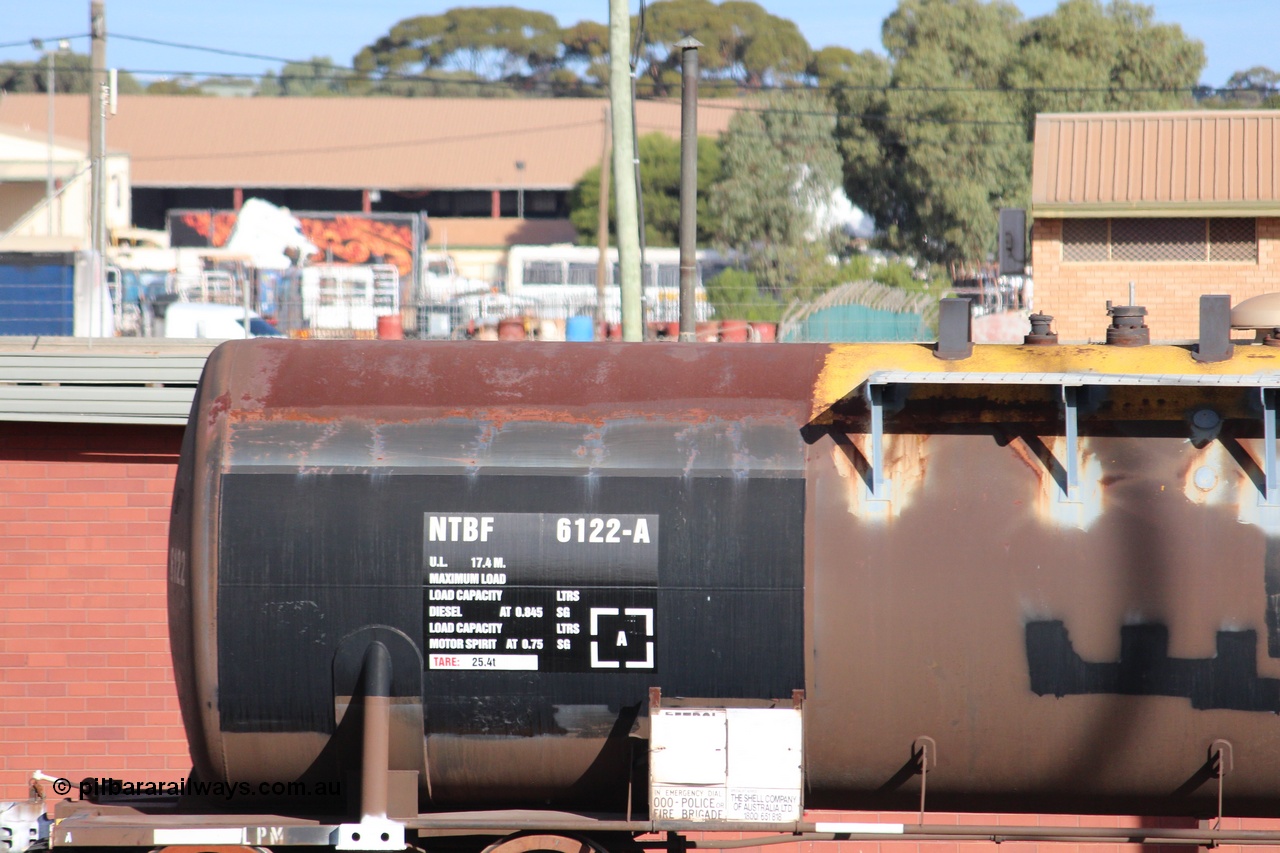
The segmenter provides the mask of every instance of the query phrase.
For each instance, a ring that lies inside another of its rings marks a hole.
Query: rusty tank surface
[[[1280,494],[1274,445],[1280,350],[1240,346],[1228,361],[1204,364],[1187,347],[975,346],[970,356],[942,362],[924,345],[698,345],[250,341],[224,343],[209,358],[186,434],[174,498],[169,562],[171,631],[179,695],[197,773],[210,780],[281,781],[338,774],[365,649],[376,639],[390,652],[392,770],[416,772],[422,810],[505,804],[622,810],[645,778],[642,744],[649,691],[732,704],[803,698],[807,807],[912,809],[919,805],[919,770],[927,762],[929,807],[942,810],[1213,814],[1222,762],[1229,815],[1280,815]]]

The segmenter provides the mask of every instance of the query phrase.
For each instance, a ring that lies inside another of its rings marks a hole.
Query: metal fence
[[[89,335],[83,316],[97,314],[94,337],[236,337],[266,334],[305,339],[398,337],[435,340],[497,337],[500,325],[509,334],[544,340],[620,337],[621,300],[618,286],[608,283],[600,316],[594,263],[561,263],[553,270],[537,258],[526,260],[519,288],[460,277],[425,275],[423,283],[405,280],[392,265],[321,264],[281,270],[230,268],[185,272],[107,268],[107,291],[92,299],[91,277],[81,258],[68,256],[56,264],[33,264],[30,259],[6,280],[0,263],[0,332],[12,335]],[[697,340],[862,341],[931,340],[934,333],[935,296],[869,282],[850,282],[803,301],[780,294],[759,293],[759,303],[738,296],[729,301],[713,281],[696,289]],[[642,290],[643,326],[650,340],[678,337],[679,287],[656,273]],[[961,281],[956,292],[971,298],[975,315],[1019,306],[1019,287],[995,279],[967,289]],[[181,310],[183,317],[200,316],[209,322],[167,323],[169,306],[181,303],[210,306],[208,310]]]

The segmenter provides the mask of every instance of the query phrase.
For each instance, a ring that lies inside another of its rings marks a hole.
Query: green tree
[[[894,67],[889,89],[885,90],[881,145],[891,156],[899,204],[897,224],[904,239],[903,248],[932,257],[982,257],[994,237],[996,208],[1020,200],[1019,191],[1025,185],[1030,163],[1015,103],[1000,90],[1002,72],[1014,54],[1021,16],[1011,3],[974,0],[904,0],[883,24],[883,40]],[[872,212],[882,226],[895,222],[883,211]]]
[[[199,81],[189,77],[180,77],[157,80],[149,83],[145,91],[145,94],[160,95],[203,96],[207,94],[201,87]]]
[[[722,141],[724,177],[712,187],[709,209],[718,246],[742,253],[761,288],[776,298],[802,293],[815,280],[822,277],[832,245],[828,235],[816,233],[815,211],[830,201],[832,192],[840,186],[841,162],[834,138],[835,118],[821,96],[802,91],[773,92],[752,101],[732,118]]]
[[[263,79],[258,93],[263,96],[302,96],[309,97],[343,95],[352,94],[353,75],[351,71],[337,66],[329,56],[316,56],[305,62],[290,62],[285,64],[278,75],[268,72]]]
[[[1028,132],[1033,129],[1035,113],[1047,112],[1180,109],[1193,105],[1190,92],[1206,62],[1202,43],[1187,38],[1176,24],[1155,24],[1152,8],[1125,0],[1115,0],[1104,7],[1098,0],[1064,0],[1052,14],[1031,20],[1023,29],[1016,54],[1004,76],[1012,88],[1024,89],[1022,111]]]
[[[45,69],[41,67],[44,63],[32,62],[6,62],[0,65],[0,92],[21,93],[47,92]],[[55,79],[55,84],[59,91],[62,91],[61,81]]]
[[[717,318],[771,321],[775,322],[780,318],[784,305],[772,295],[760,291],[755,275],[745,270],[728,268],[706,283],[707,298],[714,310]]]
[[[638,151],[641,164],[641,185],[644,208],[646,244],[650,246],[678,246],[679,237],[680,142],[660,133],[652,133],[638,139]],[[598,207],[600,188],[600,167],[593,167],[578,182],[569,195],[570,216],[583,245],[595,245],[597,241]],[[698,245],[710,243],[711,233],[708,226],[707,196],[711,187],[720,176],[721,168],[720,150],[716,140],[701,136],[698,141]],[[616,235],[615,206],[613,202],[613,186],[618,176],[611,176],[609,219],[611,242],[615,242]],[[633,179],[629,173],[624,179]]]
[[[41,58],[26,62],[10,62],[0,63],[0,91],[18,93],[43,93],[48,92],[47,59]],[[90,77],[90,56],[82,54],[68,52],[55,54],[55,67],[54,82],[57,93],[88,94]],[[117,85],[119,94],[135,94],[143,91],[143,87],[133,75],[126,71],[121,71],[118,75]]]
[[[1255,66],[1250,69],[1234,73],[1227,81],[1226,88],[1230,89],[1255,91],[1268,94],[1274,93],[1280,86],[1280,73],[1265,66]]]
[[[707,0],[663,0],[647,7],[640,69],[642,77],[640,91],[657,96],[668,96],[679,91],[681,56],[670,47],[685,36],[694,36],[705,45],[698,54],[703,79],[710,84],[707,94],[735,94],[740,86],[752,88],[763,85],[799,84],[811,59],[811,48],[794,22],[771,14],[751,0],[726,0],[718,5]],[[633,31],[638,31],[638,20],[633,23]],[[717,81],[730,85],[717,87]]]
[[[839,116],[837,133],[844,169],[845,188],[848,195],[881,222],[890,224],[905,221],[913,214],[905,199],[899,196],[897,178],[887,165],[899,153],[893,146],[893,140],[884,132],[889,107],[882,91],[891,83],[892,67],[888,59],[870,51],[856,52],[840,47],[827,47],[817,52],[810,66],[810,74],[827,90]]]
[[[1249,69],[1236,72],[1228,79],[1224,91],[1215,92],[1211,97],[1201,100],[1199,105],[1212,108],[1269,109],[1280,108],[1280,73],[1265,66],[1256,66]]]
[[[608,85],[609,73],[608,44],[609,35],[607,26],[593,21],[582,21],[563,31],[564,57],[565,61],[579,65],[582,69],[581,75],[598,91],[603,92]]]
[[[888,54],[888,76],[871,61],[833,51],[812,69],[830,81],[840,118],[838,134],[845,163],[845,185],[851,199],[893,235],[894,245],[936,260],[983,260],[994,245],[997,208],[1026,205],[1029,199],[1030,158],[1035,113],[1049,111],[1157,109],[1185,105],[1205,60],[1201,44],[1184,36],[1179,26],[1155,23],[1151,8],[1125,0],[1065,0],[1053,13],[1025,22],[1015,6],[1002,0],[902,0],[883,25],[883,42]]]
[[[546,13],[506,7],[457,7],[438,15],[427,15],[404,19],[391,27],[388,33],[362,49],[352,61],[360,76],[385,79],[432,76],[439,72],[464,74],[478,80],[544,80],[560,66],[562,56],[561,31],[554,17]]]

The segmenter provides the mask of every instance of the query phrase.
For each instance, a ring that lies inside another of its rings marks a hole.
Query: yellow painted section
[[[816,416],[855,390],[873,373],[890,370],[926,373],[995,373],[1018,374],[1051,373],[1087,373],[1099,375],[1161,375],[1165,374],[1251,376],[1275,378],[1280,385],[1280,348],[1257,345],[1237,346],[1233,359],[1213,364],[1201,364],[1195,361],[1190,348],[1177,346],[1122,347],[1101,345],[1028,346],[991,344],[974,346],[972,357],[949,362],[933,356],[933,344],[837,344],[831,346],[815,383],[812,416]]]

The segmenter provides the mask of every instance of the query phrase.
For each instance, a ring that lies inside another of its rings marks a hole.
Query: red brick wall
[[[191,768],[175,694],[168,641],[165,581],[168,515],[182,429],[178,427],[31,423],[0,423],[0,674],[0,800],[26,798],[28,774],[37,769],[76,781],[86,776],[109,775],[124,779],[180,779]]]
[[[1062,219],[1037,219],[1032,226],[1032,243],[1035,310],[1055,316],[1054,328],[1062,342],[1103,341],[1109,320],[1105,312],[1105,301],[1127,305],[1129,281],[1136,283],[1136,303],[1147,308],[1152,341],[1190,340],[1199,337],[1199,296],[1203,294],[1231,294],[1233,306],[1249,297],[1280,290],[1280,218],[1257,219],[1258,263],[1063,263],[1062,258]]]

